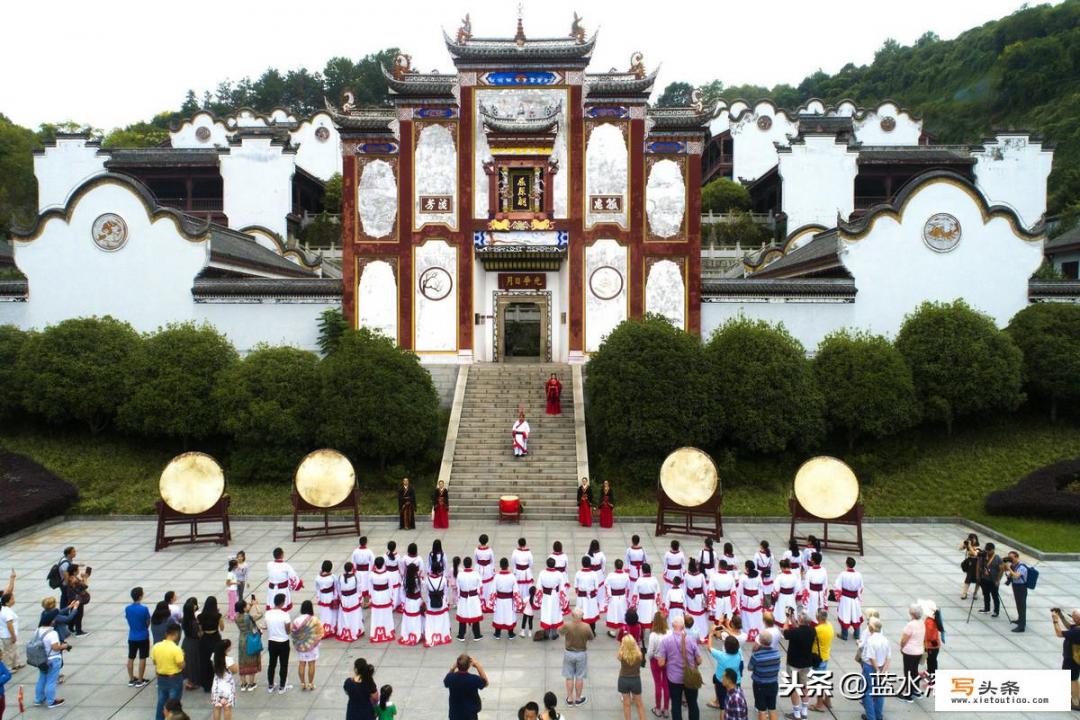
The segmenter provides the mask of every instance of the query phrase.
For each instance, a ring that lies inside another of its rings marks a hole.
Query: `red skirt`
[[[549,397],[546,404],[546,414],[551,415],[561,415],[561,400],[558,396],[553,399]]]
[[[436,506],[434,510],[433,523],[433,527],[436,529],[448,529],[449,525],[449,517],[448,508],[443,506]]]
[[[600,528],[609,528],[613,527],[613,507],[604,503],[599,509],[600,523]]]
[[[579,504],[579,511],[578,516],[579,524],[584,527],[591,527],[593,522],[592,517],[592,510],[586,499],[583,499]]]

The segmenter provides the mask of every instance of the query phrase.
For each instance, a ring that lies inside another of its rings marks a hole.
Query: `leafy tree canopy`
[[[19,354],[30,334],[12,325],[0,325],[0,420],[4,420],[16,414],[22,406],[22,389],[19,383],[17,363]]]
[[[1080,398],[1080,306],[1063,303],[1038,303],[1026,307],[1013,317],[1006,331],[1023,353],[1024,371],[1027,385],[1034,394],[1049,401],[1051,418],[1056,419],[1059,402],[1074,402]]]
[[[703,187],[701,193],[702,212],[726,213],[736,210],[749,210],[751,206],[751,198],[748,190],[742,184],[726,178],[719,178],[710,182]]]

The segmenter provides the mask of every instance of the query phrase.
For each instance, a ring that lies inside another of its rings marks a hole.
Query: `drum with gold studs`
[[[713,498],[720,486],[719,474],[713,459],[702,450],[692,447],[682,447],[669,454],[660,468],[660,487],[671,501],[683,507],[698,507]]]
[[[836,458],[828,456],[818,456],[806,461],[797,471],[794,482],[794,493],[797,500],[806,511],[818,518],[829,520],[844,516],[858,503],[860,490],[858,480],[853,470],[844,462]]]
[[[304,501],[317,508],[333,508],[347,499],[356,486],[356,478],[354,469],[350,461],[340,452],[330,449],[321,449],[312,452],[305,456],[297,468],[295,475],[295,486],[298,493]]]
[[[168,507],[179,513],[190,515],[196,515],[207,511],[219,501],[224,493],[225,480],[222,468],[213,457],[201,452],[187,452],[173,458],[162,472],[159,481],[159,492],[162,499]]]

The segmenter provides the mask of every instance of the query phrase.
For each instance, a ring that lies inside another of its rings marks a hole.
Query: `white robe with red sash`
[[[285,594],[285,603],[282,609],[289,611],[293,606],[291,596],[293,591],[298,591],[304,587],[303,582],[290,564],[284,561],[275,560],[267,563],[267,609],[272,609],[274,605],[274,597],[278,594]]]
[[[350,575],[343,575],[338,578],[337,589],[339,607],[337,639],[347,642],[352,642],[360,639],[364,633],[364,626],[362,602],[363,594],[360,577],[356,574]]]
[[[475,567],[481,578],[481,606],[484,613],[491,613],[494,608],[494,586],[495,566],[494,554],[490,547],[484,546],[478,546],[474,552]]]
[[[514,424],[512,431],[512,438],[514,455],[519,456],[527,454],[528,437],[530,433],[529,423],[525,420],[518,419]]]
[[[396,594],[396,589],[393,584],[393,577],[397,573],[390,573],[385,570],[380,571],[376,569],[371,572],[371,602],[370,606],[371,626],[369,638],[372,643],[382,643],[394,641],[395,631],[393,612]]]

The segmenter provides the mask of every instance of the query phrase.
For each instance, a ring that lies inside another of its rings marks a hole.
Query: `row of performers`
[[[523,537],[510,557],[497,562],[484,534],[472,557],[454,558],[449,568],[438,539],[425,561],[411,543],[405,556],[398,556],[392,541],[385,555],[376,556],[363,539],[340,575],[334,575],[332,562],[325,561],[314,585],[320,619],[341,640],[351,642],[364,636],[363,608],[369,607],[371,642],[397,641],[404,645],[450,643],[449,608],[455,606],[460,638],[471,624],[476,638],[484,614],[493,614],[492,624],[497,634],[506,629],[512,636],[520,612],[523,628],[532,626],[532,616],[538,613],[543,630],[557,630],[569,609],[571,589],[586,622],[595,626],[602,618],[611,633],[625,625],[627,609],[634,607],[642,625],[647,626],[657,611],[670,615],[690,614],[701,620],[707,615],[719,624],[739,614],[744,631],[752,640],[763,626],[763,612],[769,606],[777,618],[804,608],[811,617],[835,600],[844,640],[851,628],[859,638],[863,581],[852,557],[831,587],[818,549],[811,550],[805,568],[793,569],[790,556],[780,559],[780,572],[773,578],[758,564],[758,558],[746,561],[741,575],[728,543],[723,556],[714,556],[710,541],[698,556],[680,565],[677,540],[665,555],[662,576],[655,577],[635,534],[625,560],[617,559],[610,574],[598,541],[593,540],[570,584],[568,559],[557,541],[542,570],[533,577],[534,558]],[[288,564],[278,560],[268,564],[268,596],[304,586]],[[707,622],[694,623],[699,639],[704,643]],[[402,613],[400,632],[395,632],[394,612]]]
[[[417,504],[415,488],[411,484],[408,478],[403,478],[402,483],[398,489],[397,496],[399,512],[399,529],[415,529]],[[443,480],[438,480],[436,489],[432,493],[432,503],[431,518],[434,529],[447,529],[449,525],[449,496]]]
[[[601,528],[613,528],[614,495],[610,482],[605,480],[602,485],[599,504],[595,501],[592,487],[587,477],[582,477],[577,488],[578,522],[582,526],[590,528],[593,524],[593,514],[595,509],[599,516],[599,524]]]

